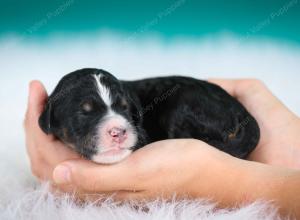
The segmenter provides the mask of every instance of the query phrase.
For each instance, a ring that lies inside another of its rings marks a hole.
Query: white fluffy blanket
[[[19,219],[29,220],[41,219],[45,220],[62,219],[86,220],[93,219],[162,219],[166,220],[181,219],[277,219],[276,209],[266,204],[258,202],[239,209],[229,209],[217,210],[214,205],[205,200],[193,201],[168,202],[160,201],[152,202],[147,205],[148,211],[127,205],[120,206],[108,199],[99,206],[92,204],[87,204],[83,206],[76,206],[68,196],[56,198],[48,192],[47,185],[40,186],[31,175],[25,149],[22,122],[26,104],[28,82],[32,79],[41,79],[45,84],[50,92],[62,75],[78,68],[87,67],[97,67],[106,69],[121,78],[129,79],[172,74],[180,74],[189,75],[200,78],[215,77],[254,77],[262,79],[282,101],[296,113],[300,114],[299,90],[300,68],[300,48],[295,45],[285,44],[277,42],[263,41],[244,42],[237,38],[225,36],[219,38],[194,40],[177,40],[163,45],[160,40],[144,40],[135,44],[127,41],[121,35],[105,34],[92,37],[86,36],[78,39],[64,40],[61,36],[45,42],[30,41],[26,39],[22,41],[11,37],[0,39],[0,56],[1,78],[0,96],[1,100],[0,117],[0,133],[1,137],[0,154],[0,220]]]

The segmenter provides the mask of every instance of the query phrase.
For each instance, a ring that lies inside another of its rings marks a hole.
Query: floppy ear
[[[130,102],[130,106],[131,112],[133,119],[136,122],[134,123],[141,124],[143,120],[141,109],[142,111],[142,108],[138,100],[133,98],[134,99],[129,98]]]
[[[42,113],[39,118],[39,125],[42,130],[47,134],[50,134],[51,132],[51,127],[52,105],[50,101],[49,100],[45,107],[44,111]]]

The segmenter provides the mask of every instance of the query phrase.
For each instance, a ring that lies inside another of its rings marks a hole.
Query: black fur
[[[245,158],[256,146],[259,140],[260,134],[257,122],[238,101],[217,85],[193,78],[177,76],[163,77],[132,81],[122,81],[117,79],[112,75],[104,70],[92,69],[82,69],[71,73],[63,77],[51,95],[39,121],[40,126],[45,133],[52,133],[88,159],[95,153],[95,128],[101,120],[107,109],[97,92],[92,78],[92,74],[101,74],[105,77],[100,81],[110,89],[113,102],[112,107],[114,111],[122,115],[135,127],[138,137],[138,142],[131,150],[135,150],[149,143],[160,140],[174,138],[193,138],[201,140],[215,147],[236,157]],[[86,102],[91,102],[94,110],[89,113],[82,111],[81,105]]]

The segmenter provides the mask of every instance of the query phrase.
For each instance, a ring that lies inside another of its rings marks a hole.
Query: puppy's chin
[[[106,164],[112,164],[117,163],[123,160],[129,156],[132,152],[133,151],[129,149],[125,149],[119,148],[117,149],[112,149],[104,152],[98,153],[93,156],[92,156],[91,160],[97,163]]]

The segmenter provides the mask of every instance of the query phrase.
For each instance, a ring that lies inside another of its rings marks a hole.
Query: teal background
[[[55,33],[74,34],[95,32],[101,30],[107,30],[125,33],[129,35],[138,32],[138,36],[146,35],[153,32],[158,34],[167,39],[175,37],[198,37],[226,32],[236,34],[242,37],[257,38],[269,38],[277,40],[283,40],[300,44],[300,4],[299,0],[290,1],[278,0],[267,0],[263,1],[257,0],[248,1],[228,0],[205,0],[201,1],[193,0],[186,0],[172,12],[155,22],[158,17],[159,13],[163,12],[176,3],[174,0],[167,0],[161,1],[157,0],[147,1],[133,0],[119,1],[115,0],[111,1],[107,0],[75,0],[60,14],[47,20],[46,24],[42,25],[34,31],[28,32],[29,29],[47,17],[47,13],[52,12],[68,1],[56,0],[49,1],[31,0],[26,1],[14,0],[1,0],[0,5],[0,36],[4,36],[10,34],[16,34],[20,35],[29,33],[30,37],[47,37]],[[272,13],[276,13],[285,5],[290,2],[294,4],[286,12],[272,20],[269,24],[265,25],[253,32],[253,29],[269,18]]]

